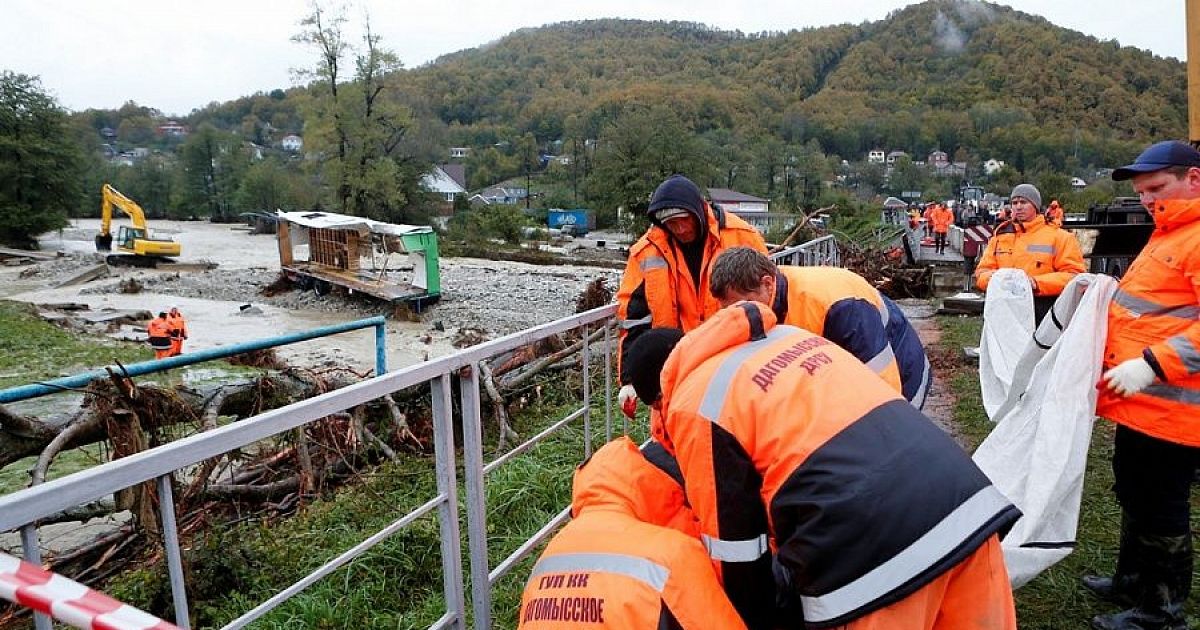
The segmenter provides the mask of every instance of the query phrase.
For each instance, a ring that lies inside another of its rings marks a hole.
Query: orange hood
[[[686,504],[683,489],[671,477],[648,461],[628,437],[620,437],[603,446],[576,470],[573,483],[572,516],[578,518],[581,513],[597,510],[616,511],[630,515],[640,521],[661,526],[670,526],[672,520]]]
[[[764,334],[776,326],[777,318],[769,307],[757,302],[743,301],[722,309],[699,327],[686,334],[672,352],[664,365],[660,379],[662,394],[660,417],[666,417],[673,390],[684,378],[710,357],[731,347],[739,345],[751,339],[750,321],[742,304],[755,309],[760,313]]]

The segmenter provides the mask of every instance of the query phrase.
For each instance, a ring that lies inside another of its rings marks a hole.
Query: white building
[[[883,164],[886,160],[886,155],[884,151],[880,149],[876,149],[868,152],[867,159],[868,163],[874,163]]]
[[[994,174],[1005,167],[1005,163],[1006,162],[994,159],[989,159],[983,163],[983,169],[985,174],[989,176]]]
[[[423,176],[421,182],[422,186],[429,191],[438,194],[444,201],[453,202],[456,195],[463,194],[466,192],[465,188],[461,185],[440,166],[435,166],[433,170]]]
[[[286,151],[295,153],[301,151],[303,147],[303,141],[301,137],[295,134],[290,134],[281,139],[281,147]]]

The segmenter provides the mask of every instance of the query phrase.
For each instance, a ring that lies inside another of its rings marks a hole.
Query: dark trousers
[[[1139,532],[1156,536],[1180,536],[1190,534],[1190,493],[1200,455],[1200,448],[1186,446],[1155,438],[1122,425],[1117,425],[1112,466],[1115,478],[1115,490],[1118,501],[1125,512],[1136,524]]]
[[[947,233],[943,232],[935,232],[934,239],[935,249],[937,253],[944,253],[946,245]]]

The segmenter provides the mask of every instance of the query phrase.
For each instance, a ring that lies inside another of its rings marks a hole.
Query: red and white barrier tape
[[[48,615],[61,622],[87,630],[179,630],[176,626],[69,579],[7,554],[0,553],[0,597]]]

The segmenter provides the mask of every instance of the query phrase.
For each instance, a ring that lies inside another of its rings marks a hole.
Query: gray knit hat
[[[1034,185],[1025,183],[1017,185],[1012,191],[1010,195],[1010,200],[1019,197],[1025,198],[1033,203],[1038,211],[1042,211],[1043,207],[1041,193]]]

